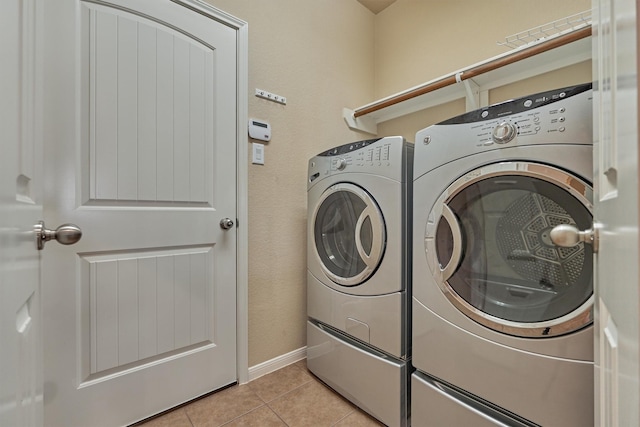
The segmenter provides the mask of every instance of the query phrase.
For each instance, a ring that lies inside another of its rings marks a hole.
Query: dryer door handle
[[[445,266],[440,268],[442,275],[442,279],[445,281],[449,279],[456,270],[460,262],[462,255],[462,233],[456,216],[445,202],[442,206],[442,216],[447,222],[452,234],[453,245],[451,258]]]

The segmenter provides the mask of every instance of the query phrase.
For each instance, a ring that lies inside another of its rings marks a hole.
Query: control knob
[[[493,130],[492,137],[494,141],[499,144],[504,144],[510,142],[516,136],[517,132],[516,128],[513,124],[506,122],[502,122]]]
[[[338,158],[336,162],[336,169],[341,171],[345,169],[347,165],[347,160],[344,158]]]

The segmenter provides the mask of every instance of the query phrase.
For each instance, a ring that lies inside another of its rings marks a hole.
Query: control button
[[[540,126],[536,126],[535,129],[535,131],[540,131],[541,127],[540,129]]]
[[[507,143],[513,139],[516,135],[516,129],[514,125],[510,123],[506,122],[501,122],[493,131],[492,136],[494,141],[499,144],[503,144]]]
[[[529,107],[533,104],[533,101],[529,99],[528,99],[524,102],[524,106],[528,108]]]
[[[482,112],[481,115],[482,118],[486,118],[489,114],[489,112],[485,110],[485,111]]]
[[[563,113],[567,110],[563,107],[562,107],[557,110],[561,113]]]
[[[560,98],[564,98],[566,95],[566,93],[565,92],[561,92],[559,95]]]
[[[424,137],[423,142],[424,145],[428,145],[431,141],[431,136],[428,135]]]
[[[536,124],[537,123],[540,121],[540,117],[539,116],[535,116],[533,120]]]
[[[565,117],[561,117],[558,119],[560,122],[564,122],[565,121]]]
[[[564,132],[566,129],[565,127],[561,127],[557,130],[560,132]]]

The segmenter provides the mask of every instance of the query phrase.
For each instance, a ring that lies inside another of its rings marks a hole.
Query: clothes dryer
[[[412,425],[417,426],[444,425],[507,425],[584,426],[593,425],[593,278],[593,247],[584,241],[570,247],[557,246],[555,234],[568,232],[559,225],[588,229],[592,223],[592,95],[590,83],[541,93],[471,112],[421,130],[416,135],[414,178],[413,303],[413,364],[417,370],[412,377]]]
[[[401,137],[386,137],[346,144],[321,153],[309,160],[308,195],[307,305],[308,309],[307,338],[307,367],[320,379],[367,412],[389,426],[407,426],[410,346],[410,243],[413,146]]]

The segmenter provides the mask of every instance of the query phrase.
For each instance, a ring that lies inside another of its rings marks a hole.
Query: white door
[[[0,426],[42,426],[42,364],[39,254],[34,239],[33,226],[42,218],[40,144],[40,69],[37,55],[41,12],[41,2],[34,0],[3,0],[0,17],[0,125]]]
[[[73,0],[46,1],[45,102],[45,218],[48,224],[75,223],[84,231],[81,241],[73,246],[49,244],[43,252],[43,307],[45,342],[45,424],[58,426],[111,426],[131,423],[236,381],[236,229],[220,227],[222,218],[236,219],[236,30],[169,0],[113,0],[108,3]]]
[[[640,336],[640,244],[638,230],[640,219],[638,208],[638,129],[637,52],[636,37],[637,31],[636,4],[635,0],[594,0],[594,103],[595,145],[594,158],[595,220],[599,225],[599,250],[595,258],[595,334],[596,426],[608,427],[640,425],[640,353],[638,348]]]

